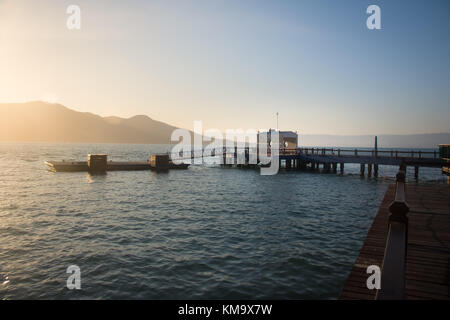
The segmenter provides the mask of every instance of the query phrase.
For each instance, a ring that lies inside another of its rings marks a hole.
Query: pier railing
[[[375,156],[373,157],[382,156],[394,158],[406,157],[417,158],[432,158],[436,159],[439,158],[439,153],[436,151],[400,150],[389,150],[367,149],[362,149],[354,148],[356,149],[344,148],[299,148],[295,149],[281,149],[280,152],[290,154],[295,152],[297,154],[313,155],[342,156]]]
[[[353,149],[349,148],[310,148],[301,147],[297,148],[280,148],[278,152],[279,155],[287,156],[292,155],[292,156],[299,155],[325,156],[348,157],[358,158],[359,157],[384,157],[401,160],[405,158],[424,159],[439,159],[440,157],[438,151],[400,150],[387,150],[369,149],[357,148]],[[243,148],[232,148],[224,147],[220,150],[216,149],[210,149],[209,156],[217,156],[225,154],[225,153],[231,155],[237,153],[242,153],[251,151],[256,152],[257,148],[251,148],[247,147]],[[198,150],[192,150],[190,156],[184,158],[201,158],[206,149],[200,149]],[[271,155],[271,149],[269,147],[266,154]]]
[[[405,169],[402,164],[396,178],[395,200],[389,206],[390,215],[389,216],[389,229],[386,244],[383,262],[381,270],[381,288],[377,291],[376,300],[397,300],[404,299],[406,264],[407,246],[408,224],[408,216],[409,208],[406,202],[405,187]]]

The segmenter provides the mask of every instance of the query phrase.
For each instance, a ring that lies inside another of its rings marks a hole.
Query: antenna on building
[[[277,124],[277,131],[279,131],[278,122],[278,118],[279,114],[280,113],[276,112]]]

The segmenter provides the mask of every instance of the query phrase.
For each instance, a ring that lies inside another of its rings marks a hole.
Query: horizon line
[[[120,116],[114,115],[109,115],[105,116],[89,111],[81,111],[76,109],[72,107],[69,107],[60,102],[52,102],[36,99],[38,100],[32,100],[21,102],[0,102],[0,105],[5,104],[23,104],[38,103],[54,105],[58,105],[68,109],[75,112],[91,114],[102,118],[115,117],[121,119],[128,120],[138,116],[144,116],[148,118],[153,121],[159,122],[176,128],[185,129],[160,120],[155,119],[146,114],[137,114],[127,117]],[[341,134],[319,133],[304,133],[297,131],[297,135],[320,136],[350,137],[364,137],[387,136],[402,136],[425,135],[443,135],[450,134],[450,132],[415,133],[391,133],[369,134]],[[280,131],[293,131],[291,130],[287,130],[277,129]],[[263,130],[269,130],[275,128],[269,128],[267,129],[260,129]],[[233,128],[236,130],[244,128]],[[218,129],[220,131],[226,131],[222,130]],[[186,129],[189,130],[194,130],[192,129]]]

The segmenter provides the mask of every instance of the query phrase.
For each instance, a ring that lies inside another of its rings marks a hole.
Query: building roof
[[[291,131],[278,131],[279,135],[284,138],[297,138],[298,136],[297,132]],[[269,134],[271,132],[276,131],[278,130],[273,129],[269,129],[269,131],[264,132],[260,132],[260,135]]]
[[[291,131],[279,131],[279,133],[282,137],[287,138],[297,138],[298,136],[299,135],[295,132]]]

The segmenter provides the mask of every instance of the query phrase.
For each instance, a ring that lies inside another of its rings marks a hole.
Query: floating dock
[[[88,161],[46,161],[45,163],[51,171],[60,172],[89,172],[126,171],[149,170],[163,171],[177,169],[188,169],[189,164],[175,164],[169,159],[167,155],[153,155],[149,161],[133,162],[125,162],[107,161],[107,155],[88,155]]]
[[[383,290],[383,277],[395,276],[388,279],[392,282],[399,282],[400,286],[394,289],[394,294],[400,294],[403,299],[450,299],[450,187],[446,185],[427,185],[405,184],[405,201],[409,208],[406,225],[404,253],[398,250],[393,257],[392,261],[387,261],[389,244],[395,243],[393,247],[399,248],[400,241],[392,238],[392,232],[389,226],[389,217],[392,212],[391,205],[396,199],[396,184],[391,184],[388,189],[363,245],[346,281],[339,298],[346,300],[351,299],[366,300],[381,299],[376,289],[368,289],[366,282],[371,274],[367,274],[367,266],[374,265],[382,267],[390,264],[398,271],[386,270],[381,272],[381,290]],[[402,260],[397,259],[402,256]]]
[[[87,161],[46,161],[45,163],[52,171],[61,172],[85,172],[89,171]],[[107,171],[129,171],[146,170],[150,170],[154,169],[149,162],[141,161],[143,162],[117,162],[111,161],[107,163]],[[187,164],[176,165],[170,162],[168,169],[187,169],[189,165]]]

